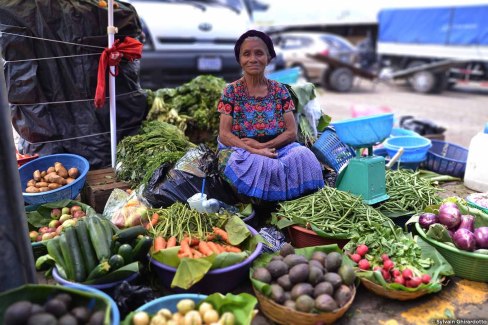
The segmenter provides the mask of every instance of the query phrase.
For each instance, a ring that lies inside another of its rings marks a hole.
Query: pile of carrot
[[[187,236],[184,237],[179,244],[180,248],[178,255],[179,258],[198,258],[226,252],[232,252],[237,253],[241,252],[241,249],[228,243],[228,235],[226,231],[217,227],[213,227],[213,232],[209,234],[205,240],[194,237],[191,238]],[[176,236],[172,236],[167,239],[160,235],[159,235],[154,238],[153,253],[157,252],[157,251],[177,246],[178,244]]]

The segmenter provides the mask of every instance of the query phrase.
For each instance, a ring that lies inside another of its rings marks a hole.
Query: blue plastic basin
[[[184,293],[180,294],[175,294],[162,297],[158,298],[143,305],[138,308],[137,311],[144,311],[150,314],[156,314],[160,309],[167,308],[173,313],[178,311],[176,306],[179,301],[183,299],[192,299],[197,305],[201,301],[205,299],[208,295],[189,293]]]
[[[391,134],[394,121],[393,113],[385,113],[376,115],[359,117],[335,122],[331,123],[341,141],[349,145],[357,148],[368,147],[380,143]]]
[[[421,162],[425,160],[429,149],[432,145],[431,140],[427,138],[419,136],[399,136],[388,138],[383,144],[389,156],[392,157],[397,153],[400,148],[404,148],[404,152],[400,158],[401,162]]]

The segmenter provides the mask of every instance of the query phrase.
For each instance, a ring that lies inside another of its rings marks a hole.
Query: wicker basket
[[[346,311],[350,308],[355,298],[356,290],[354,286],[352,286],[352,297],[347,304],[336,311],[317,314],[311,313],[307,313],[296,311],[282,305],[278,304],[266,297],[253,287],[255,295],[257,298],[262,312],[270,319],[278,324],[289,325],[304,325],[327,324],[331,324],[344,315]]]
[[[387,289],[382,286],[364,278],[360,278],[362,284],[369,290],[380,296],[392,299],[403,301],[411,300],[416,299],[425,295],[429,293],[425,290],[419,290],[411,292],[399,290],[391,290]]]
[[[484,255],[460,250],[454,247],[432,239],[427,236],[417,222],[414,227],[416,231],[422,239],[432,246],[436,248],[439,253],[451,264],[456,276],[466,279],[481,282],[488,282],[488,255]]]
[[[349,240],[347,239],[327,238],[320,236],[312,230],[307,229],[300,226],[294,225],[289,227],[288,226],[288,230],[292,245],[297,248],[300,248],[325,245],[336,244],[342,249],[346,245]]]

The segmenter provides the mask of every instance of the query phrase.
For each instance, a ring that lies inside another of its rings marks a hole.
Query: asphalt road
[[[483,88],[475,86],[457,86],[451,90],[439,94],[427,95],[412,92],[405,84],[386,84],[382,83],[376,84],[369,81],[356,79],[355,85],[350,93],[337,93],[323,89],[317,86],[322,110],[332,117],[332,122],[352,117],[353,107],[364,106],[377,107],[386,107],[394,113],[397,123],[401,116],[411,115],[417,119],[427,119],[442,127],[447,129],[444,134],[446,141],[468,148],[472,137],[483,130],[485,123],[488,123],[488,87]]]

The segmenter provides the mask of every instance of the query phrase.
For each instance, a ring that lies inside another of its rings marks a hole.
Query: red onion
[[[468,231],[474,232],[474,220],[475,220],[474,216],[470,215],[461,215],[461,221],[459,225],[458,229],[464,228],[470,230]]]
[[[456,204],[451,202],[447,202],[445,203],[444,203],[440,206],[439,211],[438,218],[440,223],[444,225],[449,229],[453,229],[457,227],[460,223],[461,221],[461,214]]]
[[[438,223],[438,216],[432,213],[422,213],[419,217],[419,225],[424,229],[429,229],[430,225],[437,223]]]
[[[480,227],[476,229],[475,228],[474,234],[476,242],[477,248],[482,249],[488,249],[488,227]]]
[[[475,235],[470,231],[464,228],[461,228],[456,231],[453,237],[453,240],[456,246],[460,249],[468,251],[472,251],[475,250],[476,246],[476,242]]]

